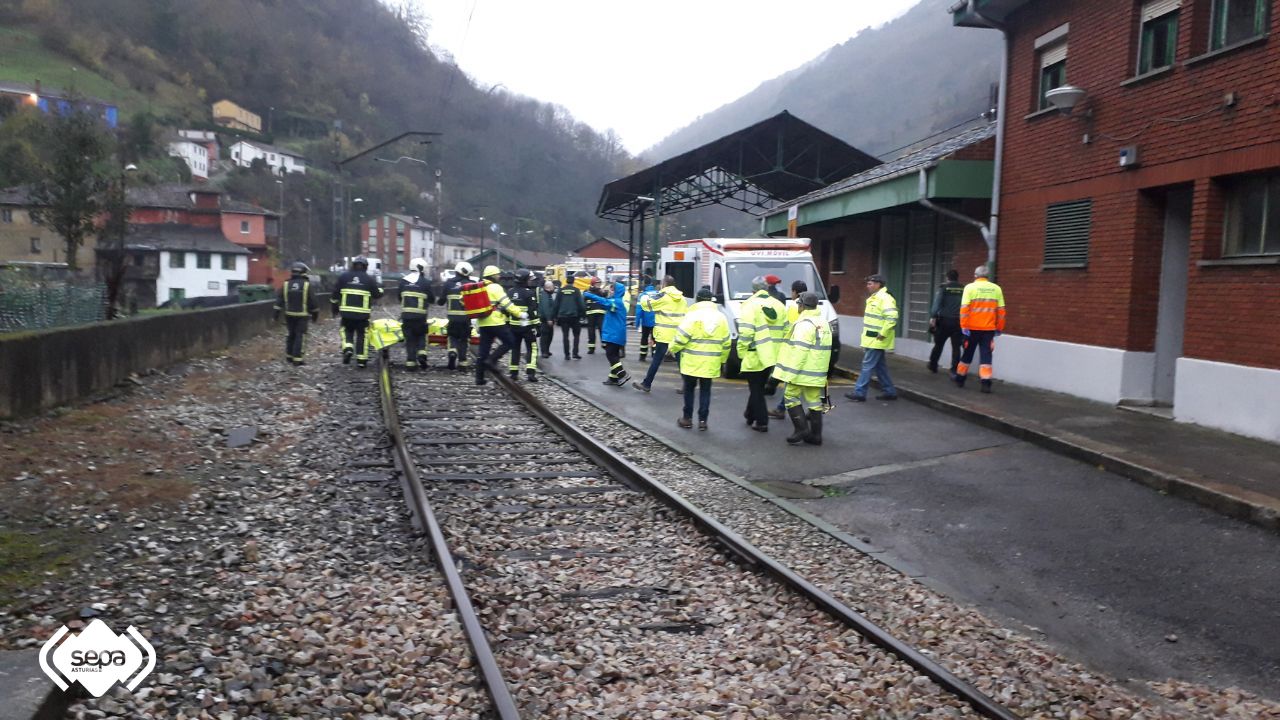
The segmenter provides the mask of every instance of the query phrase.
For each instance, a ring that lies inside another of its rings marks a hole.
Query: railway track
[[[382,408],[416,526],[429,536],[497,717],[857,717],[984,717],[1011,720],[1016,715],[787,569],[614,453],[519,387],[505,381],[478,388],[469,374],[439,370],[422,373],[389,372],[384,362],[378,375]]]

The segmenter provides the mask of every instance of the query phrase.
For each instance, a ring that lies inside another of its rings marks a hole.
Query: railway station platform
[[[1280,532],[1280,445],[1168,419],[1139,408],[1129,409],[1000,381],[997,363],[995,393],[980,394],[975,380],[962,390],[950,382],[945,370],[932,374],[921,361],[890,356],[891,374],[903,399],[1109,471],[1165,493],[1189,500],[1222,514]],[[825,453],[805,459],[807,469],[797,478],[793,463],[776,455],[775,432],[758,436],[742,432],[740,418],[747,394],[745,381],[720,379],[714,383],[711,424],[713,437],[731,431],[734,436],[758,439],[721,460],[747,479],[764,482],[828,476],[839,470],[820,456],[841,456],[845,451],[866,452],[857,443],[845,443],[840,407],[854,404],[843,397],[856,378],[862,350],[844,346],[840,358],[841,377],[832,378],[832,397],[838,407],[829,418]],[[653,385],[653,402],[632,403],[640,393],[628,388],[594,387],[606,374],[602,352],[587,356],[583,335],[583,361],[569,361],[568,372],[558,354],[559,338],[545,369],[564,382],[618,406],[621,415],[634,414],[648,419],[660,433],[682,444],[689,432],[674,427],[675,417],[680,413],[679,378],[675,363],[667,362]],[[920,456],[941,449],[930,422],[909,431],[921,445]],[[625,363],[632,375],[644,376],[633,334]],[[790,434],[790,423],[776,420],[771,430]]]

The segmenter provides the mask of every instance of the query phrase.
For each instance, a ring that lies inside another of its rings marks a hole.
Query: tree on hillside
[[[127,268],[126,240],[130,210],[126,200],[126,170],[122,169],[119,178],[108,184],[103,197],[102,206],[105,218],[98,233],[98,251],[101,276],[105,282],[107,294],[107,318],[113,319],[119,316],[120,294]]]
[[[108,184],[97,167],[110,155],[112,140],[97,117],[87,112],[77,111],[54,116],[48,122],[45,143],[51,149],[50,160],[32,190],[33,220],[59,234],[64,239],[66,263],[73,274],[77,269],[77,251],[95,230],[95,221],[102,209],[102,194]]]

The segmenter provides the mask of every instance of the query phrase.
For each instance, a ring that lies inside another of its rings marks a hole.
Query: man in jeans
[[[882,392],[877,396],[878,400],[892,401],[897,399],[897,393],[888,372],[886,352],[894,348],[895,330],[900,318],[896,302],[885,287],[886,281],[883,275],[875,274],[865,278],[868,294],[864,310],[861,346],[864,350],[861,370],[853,391],[845,394],[846,398],[858,402],[865,402],[868,386],[874,373],[880,384]]]
[[[682,415],[677,422],[678,426],[686,429],[691,428],[695,389],[699,389],[698,430],[707,430],[713,378],[720,377],[723,364],[729,356],[731,347],[730,334],[727,320],[716,303],[711,288],[704,285],[697,293],[696,301],[678,327],[670,347],[673,352],[679,354],[684,394]]]

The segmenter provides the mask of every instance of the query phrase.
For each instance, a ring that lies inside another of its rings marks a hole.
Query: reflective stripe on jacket
[[[863,319],[863,329],[861,347],[871,349],[889,350],[894,348],[896,334],[895,329],[900,319],[895,299],[882,287],[866,300]],[[882,340],[876,337],[883,336]]]
[[[465,276],[455,275],[446,282],[442,291],[447,301],[447,315],[454,319],[467,319],[468,317],[462,302],[462,286],[474,281]]]
[[[641,302],[641,308],[646,311],[653,312],[655,317],[653,336],[656,343],[670,343],[674,340],[677,329],[685,317],[687,306],[687,302],[679,289],[673,286],[663,287],[656,298],[644,298]]]
[[[423,273],[414,273],[400,280],[398,288],[402,315],[402,319],[424,317],[427,313],[427,305],[434,301],[434,297],[431,292],[428,278]],[[410,277],[414,278],[411,282]]]
[[[984,278],[979,278],[965,287],[961,302],[960,313],[961,329],[1004,332],[1006,316],[1004,296],[1000,287]]]
[[[761,289],[741,305],[741,315],[738,321],[737,353],[741,363],[741,371],[748,372],[763,370],[776,364],[781,342],[785,340],[786,323],[786,307],[766,291]]]
[[[275,311],[283,311],[287,317],[305,317],[317,311],[317,304],[314,296],[310,292],[310,280],[304,276],[295,276],[286,281],[281,288],[275,307]]]
[[[493,309],[486,317],[477,320],[477,326],[485,327],[501,326],[507,324],[508,318],[516,318],[527,315],[523,310],[513,305],[500,284],[485,279],[485,287]]]
[[[590,292],[583,293],[585,298],[600,305],[605,313],[601,330],[601,340],[607,343],[626,346],[627,336],[625,286],[619,282],[614,284],[614,293],[612,297],[600,296]]]
[[[722,364],[727,360],[731,349],[730,332],[727,319],[716,304],[710,301],[702,301],[694,304],[676,330],[669,351],[680,354],[680,370],[682,374],[703,378],[715,378],[720,376]]]
[[[509,317],[508,324],[517,327],[527,327],[539,324],[539,308],[535,289],[521,286],[511,288],[507,296],[515,307],[524,311],[526,316],[522,318],[518,317]]]
[[[781,349],[772,376],[774,380],[802,386],[818,387],[826,385],[830,363],[832,343],[832,334],[829,324],[823,320],[817,307],[801,312],[787,340]]]

